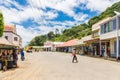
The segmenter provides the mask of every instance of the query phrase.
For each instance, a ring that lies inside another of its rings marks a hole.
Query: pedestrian
[[[72,58],[72,62],[73,64],[75,59],[77,64],[77,62],[78,62],[76,54],[76,49],[74,49],[72,53],[73,59]]]
[[[14,67],[19,67],[17,66],[18,54],[17,55],[16,50],[13,50],[12,56],[13,54],[13,63]]]
[[[2,70],[2,54],[0,52],[0,70]]]
[[[25,56],[23,50],[20,51],[21,57],[22,62],[25,58]]]
[[[7,58],[5,53],[3,51],[2,54],[2,68],[5,72],[7,69]]]
[[[101,47],[101,54],[102,52],[101,57],[105,56],[104,55],[104,51],[105,53],[104,47]]]

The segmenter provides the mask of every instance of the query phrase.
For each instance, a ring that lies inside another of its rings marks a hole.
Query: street
[[[120,80],[120,62],[116,62],[102,59],[89,57],[77,55],[79,63],[72,63],[72,56],[71,54],[67,54],[58,52],[40,52],[38,53],[27,53],[25,54],[26,58],[25,61],[18,60],[18,64],[19,68],[14,69],[10,69],[5,72],[0,71],[0,80]]]

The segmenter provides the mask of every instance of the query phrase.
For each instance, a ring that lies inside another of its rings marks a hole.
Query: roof
[[[57,47],[68,47],[73,46],[77,43],[78,39],[72,39],[74,40],[70,40],[66,42],[65,42],[62,44]]]
[[[4,37],[0,37],[0,45],[13,45],[11,43],[7,41]]]
[[[4,31],[8,31],[16,33],[15,32],[15,26],[13,25],[5,25],[4,27]]]

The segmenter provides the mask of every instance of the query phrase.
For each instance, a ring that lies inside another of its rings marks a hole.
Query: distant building
[[[57,51],[56,47],[60,45],[61,44],[63,44],[63,42],[54,42],[48,41],[44,43],[44,50],[47,51]]]
[[[4,37],[12,44],[17,47],[21,47],[22,45],[22,39],[17,33],[16,29],[16,25],[5,25],[4,28],[3,37]]]

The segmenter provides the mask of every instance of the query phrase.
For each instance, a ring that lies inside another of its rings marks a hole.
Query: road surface
[[[77,55],[79,63],[72,63],[72,58],[71,54],[60,53],[54,52],[41,52],[39,53],[27,53],[26,56],[26,60],[24,61],[19,60],[18,62],[19,68],[13,69],[11,69],[5,72],[0,71],[0,80],[120,80],[120,62],[116,62],[102,59],[94,58],[83,56],[81,56]]]

